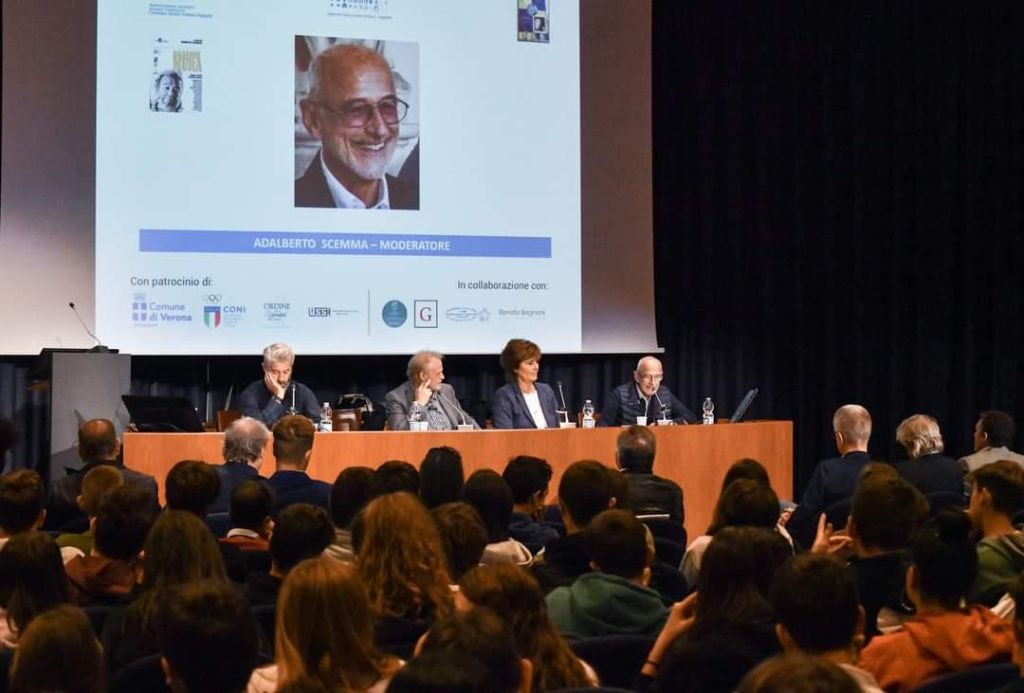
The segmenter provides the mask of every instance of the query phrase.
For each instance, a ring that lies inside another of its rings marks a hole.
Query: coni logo
[[[406,321],[408,316],[408,310],[403,302],[396,300],[391,300],[384,304],[382,311],[382,319],[385,324],[390,327],[395,328],[402,326]]]

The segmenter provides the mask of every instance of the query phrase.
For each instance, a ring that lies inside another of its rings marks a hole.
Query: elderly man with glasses
[[[394,76],[386,59],[374,50],[355,44],[336,44],[316,55],[309,69],[309,95],[300,101],[303,124],[311,136],[321,142],[321,148],[302,176],[295,181],[295,206],[358,209],[419,209],[418,188],[385,173],[395,153],[399,135],[399,124],[406,116],[408,105],[396,96]]]
[[[598,425],[604,426],[641,425],[665,424],[667,421],[675,424],[694,423],[697,419],[693,412],[680,402],[662,382],[664,375],[662,363],[655,357],[647,356],[640,359],[633,374],[633,381],[615,388],[606,398]]]

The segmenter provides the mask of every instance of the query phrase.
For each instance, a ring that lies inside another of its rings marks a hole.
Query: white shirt
[[[329,169],[323,159],[323,153],[321,149],[320,162],[322,170],[336,207],[348,209],[390,209],[388,189],[386,177],[380,178],[380,194],[376,203],[370,207],[366,206],[363,201],[354,195],[341,184]]]
[[[539,394],[536,389],[530,393],[523,393],[528,409],[535,424],[538,429],[543,429],[547,427],[546,419],[539,400]]]

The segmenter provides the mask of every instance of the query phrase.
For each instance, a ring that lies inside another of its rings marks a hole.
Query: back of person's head
[[[41,519],[45,501],[45,489],[41,478],[35,470],[22,469],[0,476],[0,530],[9,536],[33,529]]]
[[[203,580],[173,587],[164,595],[158,616],[157,633],[160,652],[166,661],[172,681],[180,682],[188,693],[236,693],[245,689],[257,660],[258,640],[255,620],[243,597],[234,587],[219,581]]]
[[[320,555],[332,542],[334,538],[333,526],[326,512],[322,508],[306,503],[295,503],[284,508],[278,515],[270,541],[270,551],[275,568],[282,574],[287,573],[302,560]]]
[[[487,469],[475,471],[467,480],[463,490],[463,500],[473,506],[479,514],[487,531],[488,541],[492,543],[507,540],[509,536],[508,529],[513,510],[513,497],[510,487],[497,472]]]
[[[273,428],[273,453],[278,463],[282,462],[296,467],[304,471],[308,464],[308,458],[313,446],[315,429],[311,421],[304,416],[296,415],[287,415],[279,419]]]
[[[330,502],[331,516],[335,527],[342,529],[350,528],[356,516],[376,495],[376,474],[372,468],[360,466],[344,468],[338,475],[332,488]]]
[[[514,504],[526,504],[539,495],[542,500],[547,494],[553,472],[551,467],[546,460],[536,457],[521,455],[510,459],[501,475],[512,492]]]
[[[645,426],[634,425],[627,428],[618,435],[616,443],[617,447],[617,459],[619,467],[626,471],[638,473],[652,473],[656,450],[656,438],[649,428]]]
[[[375,494],[380,495],[399,492],[406,492],[418,495],[420,491],[421,480],[419,471],[411,464],[403,460],[389,460],[379,465],[375,473],[376,481]]]
[[[871,436],[872,422],[871,417],[867,409],[860,405],[854,404],[847,404],[838,408],[833,417],[833,429],[835,433],[840,434],[846,442],[859,445],[866,445]]]
[[[737,526],[723,528],[716,532],[704,553],[697,581],[697,589],[700,596],[697,602],[695,623],[689,635],[693,638],[702,638],[723,623],[770,617],[772,610],[768,601],[768,593],[776,572],[792,555],[792,548],[777,532],[761,527]]]
[[[840,667],[823,658],[796,652],[780,655],[766,660],[747,674],[739,684],[737,693],[858,693],[862,690],[859,684]]]
[[[82,510],[91,518],[96,515],[100,499],[106,492],[123,485],[123,475],[117,467],[110,465],[98,465],[86,473],[82,480],[80,505]]]
[[[392,662],[379,653],[374,642],[373,615],[369,608],[367,591],[356,569],[342,564],[331,558],[323,556],[302,561],[291,570],[282,585],[276,614],[275,651],[280,685],[305,678],[317,679],[331,690],[364,690],[376,682]]]
[[[474,607],[467,612],[455,613],[435,623],[424,638],[422,648],[423,654],[439,651],[453,650],[469,654],[479,660],[491,674],[495,686],[494,691],[517,691],[520,686],[524,672],[513,633],[509,625],[493,611],[486,607]]]
[[[916,459],[922,456],[942,452],[944,448],[944,443],[938,423],[933,417],[923,414],[915,414],[903,420],[896,429],[896,439],[903,447],[911,459]]]
[[[0,551],[0,605],[5,605],[7,621],[18,631],[23,631],[37,615],[56,605],[69,602],[68,584],[59,548],[49,535],[39,532],[23,532],[9,539]]]
[[[470,569],[479,565],[488,541],[487,531],[479,514],[473,506],[463,502],[450,502],[432,509],[430,513],[437,527],[450,577],[453,581],[457,581]]]
[[[264,423],[251,417],[241,417],[230,424],[225,430],[222,452],[224,461],[244,461],[249,464],[262,456],[267,442],[270,438],[271,434]]]
[[[516,690],[504,688],[504,682],[496,681],[485,665],[478,659],[467,653],[455,650],[439,650],[425,653],[415,658],[399,670],[388,686],[388,693],[498,693],[504,690]]]
[[[970,536],[971,522],[962,510],[946,507],[919,529],[911,543],[912,568],[916,574],[916,589],[924,598],[951,610],[957,609],[972,587],[977,571],[977,552]]]
[[[445,614],[450,608],[449,578],[437,529],[428,512],[416,496],[404,491],[377,497],[368,504],[353,530],[353,547],[357,557],[357,566],[369,591],[371,607],[378,616],[406,616],[434,608]]]
[[[109,559],[130,561],[134,560],[142,549],[155,518],[152,497],[146,489],[132,485],[123,485],[112,490],[101,497],[96,514],[93,528],[94,540],[94,547],[97,553]]]
[[[581,529],[596,515],[612,506],[612,499],[617,500],[613,507],[625,507],[625,502],[616,496],[618,489],[617,482],[621,475],[595,460],[581,460],[572,463],[563,474],[559,483],[558,494],[560,507],[569,514],[573,522]]]
[[[979,420],[980,430],[985,434],[989,447],[1007,447],[1011,445],[1015,436],[1015,423],[1012,417],[1006,412],[995,410],[989,410],[981,413]]]
[[[273,496],[268,486],[262,482],[252,479],[240,483],[231,491],[229,509],[232,528],[241,528],[259,532],[266,526],[266,522],[271,513],[273,504]]]
[[[464,474],[461,454],[454,448],[447,446],[430,448],[422,461],[420,467],[420,495],[425,506],[430,510],[445,503],[460,500],[464,482]]]
[[[648,552],[645,526],[630,511],[616,509],[600,512],[585,528],[585,545],[588,554],[601,572],[631,580],[640,577],[648,566],[651,557]]]
[[[870,480],[895,479],[900,478],[899,473],[893,465],[885,462],[869,462],[863,466],[858,474],[857,481],[858,485]]]
[[[119,446],[116,430],[113,423],[107,419],[94,419],[83,422],[80,426],[78,432],[78,449],[80,457],[85,461],[110,460],[116,456]]]
[[[813,653],[850,649],[861,617],[853,574],[847,566],[832,556],[805,553],[795,557],[780,568],[776,575],[770,591],[770,601],[781,626],[799,649]]]
[[[1011,518],[1017,513],[1024,508],[1024,468],[1015,462],[1008,460],[999,460],[975,470],[968,475],[968,479],[972,484],[976,492],[987,492],[992,510],[997,513]]]
[[[906,549],[918,523],[918,505],[920,493],[911,485],[899,477],[883,478],[873,476],[857,485],[851,502],[850,517],[852,524],[850,531],[865,548],[873,550],[896,551]]]
[[[157,591],[182,583],[209,578],[227,580],[221,552],[217,542],[204,522],[191,513],[183,511],[169,510],[160,515],[151,528],[144,545],[142,587]]]
[[[89,618],[81,609],[70,605],[58,605],[38,615],[20,635],[12,664],[9,690],[13,693],[37,693],[41,691],[59,691],[63,693],[101,693],[106,690],[102,651]]]
[[[770,479],[766,468],[757,460],[750,458],[742,458],[732,464],[727,471],[723,480],[720,491],[720,496],[732,482],[742,479],[749,479],[770,487]]]
[[[205,518],[208,510],[220,493],[221,484],[219,476],[210,464],[198,460],[182,460],[175,464],[167,474],[165,485],[166,506],[171,509],[190,512],[201,518]]]
[[[778,522],[780,514],[779,500],[771,487],[750,479],[739,479],[728,486],[720,496],[716,505],[711,526],[708,530],[708,534],[714,534],[722,528],[732,526],[748,526],[768,528],[774,528]]]

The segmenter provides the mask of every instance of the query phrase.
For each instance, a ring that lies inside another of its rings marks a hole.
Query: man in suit
[[[1015,433],[1015,423],[1011,416],[1005,412],[994,410],[982,412],[975,426],[973,440],[975,453],[961,458],[960,462],[966,472],[972,472],[990,463],[1005,459],[1010,460],[1024,467],[1024,456],[1010,450],[1008,445],[1012,444]]]
[[[315,430],[311,420],[297,415],[289,415],[280,419],[273,429],[273,451],[276,461],[276,472],[267,479],[267,484],[274,493],[274,514],[275,518],[282,509],[294,503],[303,502],[328,510],[331,484],[310,478],[306,471],[311,456]]]
[[[388,425],[391,430],[410,430],[410,420],[427,422],[429,430],[454,430],[461,424],[470,424],[475,429],[479,428],[477,422],[462,409],[451,386],[443,383],[444,378],[442,354],[432,351],[421,351],[411,357],[407,369],[407,382],[386,394],[385,402],[388,418]]]
[[[243,415],[257,419],[270,427],[287,413],[298,413],[313,419],[319,419],[321,409],[316,397],[312,390],[303,384],[292,380],[295,356],[291,347],[284,343],[275,343],[266,347],[263,352],[263,378],[250,383],[237,398],[237,406]]]
[[[59,529],[69,532],[86,530],[88,521],[86,515],[77,502],[82,489],[82,480],[89,471],[99,465],[110,465],[116,467],[122,474],[125,483],[140,486],[149,492],[154,508],[158,507],[157,483],[153,477],[127,468],[119,458],[121,448],[113,422],[107,419],[90,419],[81,425],[78,432],[78,454],[85,463],[83,467],[76,471],[69,470],[68,475],[52,482],[45,529]]]
[[[680,402],[662,382],[664,375],[662,363],[654,356],[647,356],[640,359],[633,374],[633,382],[624,384],[614,389],[606,399],[598,424],[602,426],[636,425],[638,416],[645,416],[649,425],[665,420],[670,420],[674,423],[679,424],[696,422],[696,415]]]
[[[358,209],[419,209],[419,189],[385,173],[393,158],[398,141],[400,123],[407,113],[408,105],[397,97],[392,69],[382,55],[361,45],[335,44],[314,57],[309,71],[310,85],[308,96],[300,101],[303,124],[311,136],[321,142],[321,148],[302,176],[295,181],[295,206]]]
[[[265,446],[271,435],[266,426],[258,420],[248,417],[242,417],[229,425],[225,432],[223,447],[224,464],[213,467],[221,480],[220,493],[210,509],[210,513],[229,512],[231,494],[234,488],[242,482],[247,480],[266,481],[259,473],[262,464]]]
[[[628,497],[630,509],[637,514],[668,514],[670,519],[682,525],[684,521],[683,493],[679,485],[672,481],[653,474],[653,467],[656,450],[656,438],[646,426],[632,426],[620,433],[617,439],[616,461],[629,487]]]

